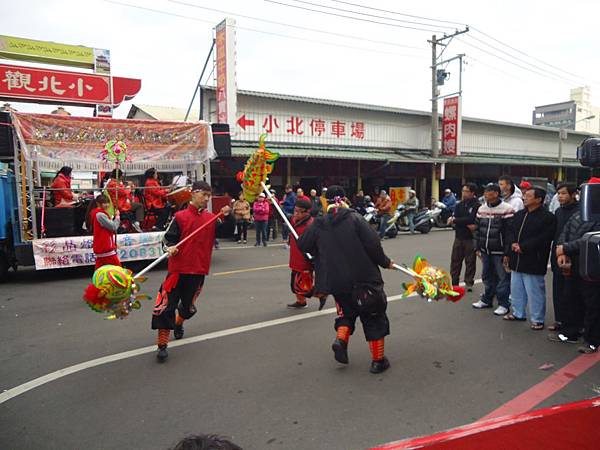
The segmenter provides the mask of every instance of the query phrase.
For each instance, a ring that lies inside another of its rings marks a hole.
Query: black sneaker
[[[380,360],[376,360],[372,361],[370,369],[370,372],[374,374],[378,374],[383,372],[389,368],[390,368],[390,364],[387,358],[385,356],[384,358]]]
[[[183,338],[184,334],[184,330],[183,325],[175,325],[174,332],[174,336],[176,340]]]
[[[263,241],[263,246],[266,247],[267,247],[267,242],[265,241]]]
[[[573,338],[568,336],[563,333],[557,332],[553,333],[548,334],[548,340],[555,342],[557,342],[575,344],[579,343],[579,338]]]
[[[590,354],[594,353],[598,350],[598,346],[591,344],[588,342],[584,342],[583,345],[578,348],[579,353]]]
[[[287,305],[288,308],[297,309],[305,308],[307,305],[307,303],[301,303],[297,301],[293,303]]]
[[[161,345],[158,347],[158,351],[156,355],[158,362],[165,362],[168,357],[167,345]]]
[[[324,307],[326,303],[327,297],[321,297],[323,298],[319,298],[319,306],[318,310],[321,311]]]
[[[337,362],[344,364],[348,364],[349,360],[348,359],[347,347],[348,343],[343,340],[339,339],[335,339],[332,345],[332,349],[334,353],[334,357]]]
[[[473,292],[473,285],[467,285],[466,288],[467,292]]]

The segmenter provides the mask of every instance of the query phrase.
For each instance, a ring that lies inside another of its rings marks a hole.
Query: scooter
[[[407,213],[405,204],[399,204],[393,217],[388,222],[389,226],[386,230],[386,234],[393,226],[399,231],[409,231],[409,227],[407,223]],[[425,209],[416,213],[413,219],[415,230],[423,234],[428,234],[432,227],[432,223],[430,211]]]
[[[437,201],[439,202],[435,202],[434,206],[431,211],[431,217],[433,225],[439,228],[448,228],[452,226],[447,223],[448,218],[453,214],[449,211],[444,203]]]
[[[380,220],[378,214],[377,216],[377,211],[374,206],[371,204],[365,208],[366,213],[363,217],[366,219],[369,224],[375,231],[379,232]],[[399,232],[395,226],[391,226],[386,229],[385,236],[389,238],[395,238]]]

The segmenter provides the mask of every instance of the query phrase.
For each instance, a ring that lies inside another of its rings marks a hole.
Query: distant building
[[[569,101],[539,106],[536,106],[533,112],[532,125],[567,129],[597,134],[600,133],[600,107],[593,106],[591,103],[591,90],[589,86],[571,89]],[[595,116],[590,119],[585,119],[592,116]]]

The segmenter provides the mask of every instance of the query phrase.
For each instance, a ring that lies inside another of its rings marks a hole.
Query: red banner
[[[111,77],[100,75],[44,69],[38,68],[0,64],[0,97],[18,101],[32,101],[58,103],[69,103],[83,105],[110,104],[117,105],[124,100],[133,98],[141,87],[141,80],[113,77],[113,90],[111,94]]]
[[[459,139],[461,132],[461,107],[460,96],[456,96],[454,97],[449,97],[444,99],[444,109],[442,121],[442,149],[441,154],[444,156],[456,156],[460,154],[459,145]]]

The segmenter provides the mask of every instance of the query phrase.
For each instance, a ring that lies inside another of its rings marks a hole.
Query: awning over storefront
[[[570,159],[564,160],[562,164],[558,163],[557,159],[526,157],[500,155],[502,156],[483,154],[465,154],[445,161],[446,163],[469,164],[496,164],[510,166],[530,166],[565,167],[580,168],[582,167],[577,160]]]
[[[410,162],[415,163],[432,163],[432,159],[420,153],[411,155],[407,149],[406,153],[396,152],[376,151],[349,149],[301,148],[284,148],[270,147],[271,151],[279,153],[281,157],[298,158],[346,159],[368,161]],[[247,157],[255,151],[255,148],[249,147],[232,147],[232,156],[237,157]]]

